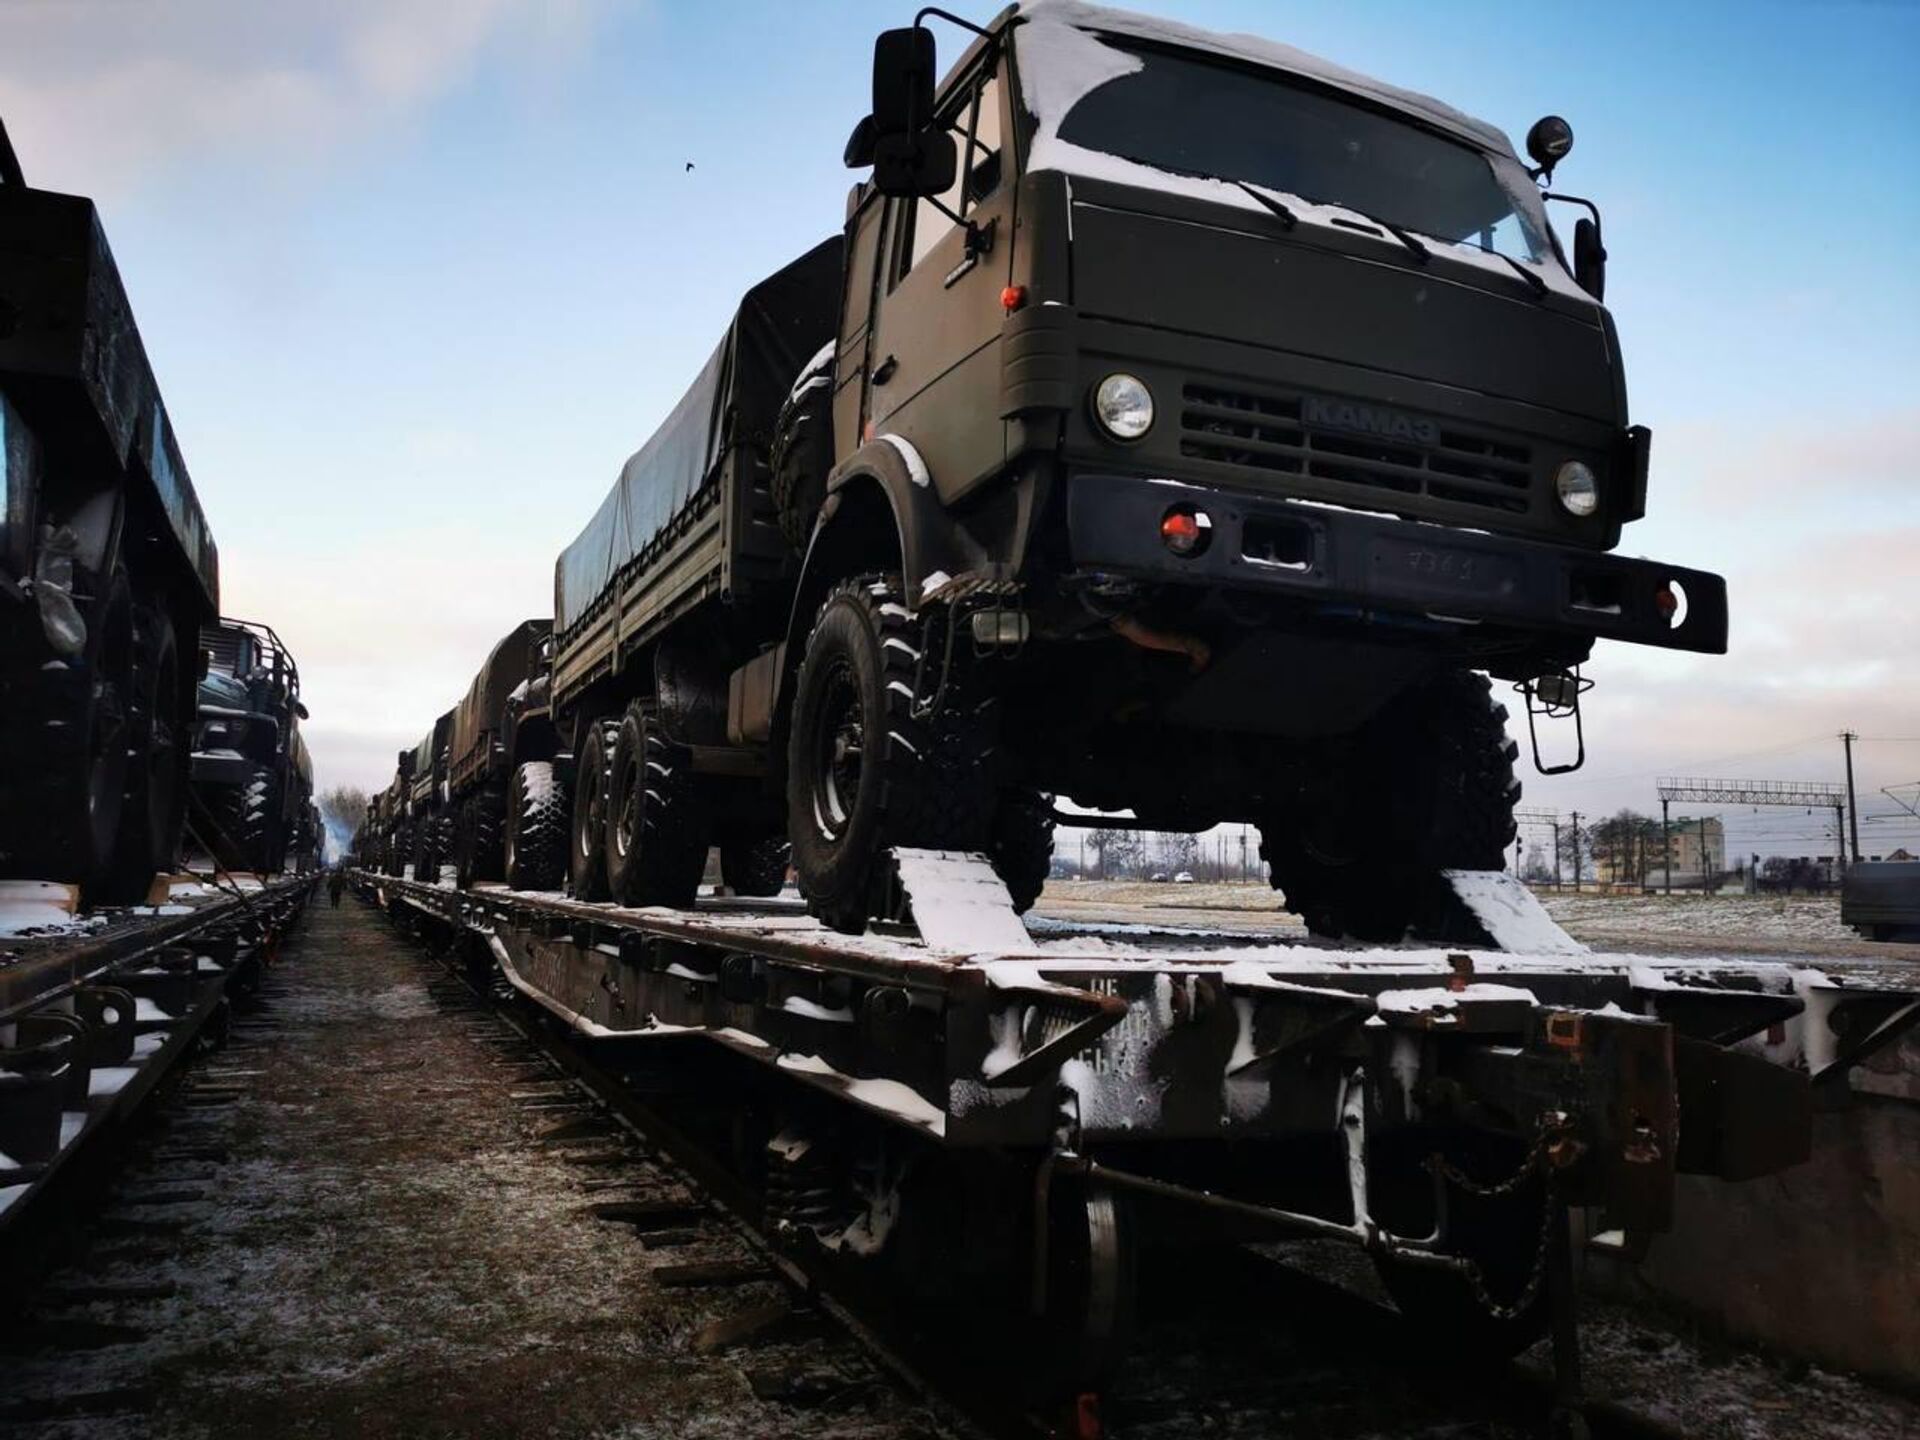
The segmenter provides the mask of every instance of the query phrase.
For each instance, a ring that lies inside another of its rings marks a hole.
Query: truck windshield
[[[1067,110],[1057,129],[1059,140],[1165,171],[1253,184],[1310,202],[1337,205],[1426,236],[1520,259],[1539,260],[1547,249],[1539,232],[1484,152],[1413,123],[1274,74],[1148,47],[1116,46],[1139,61],[1139,68],[1094,87]]]

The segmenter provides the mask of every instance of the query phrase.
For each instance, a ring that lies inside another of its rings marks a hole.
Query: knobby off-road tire
[[[1054,824],[1049,797],[1031,790],[1004,792],[992,822],[988,855],[997,874],[1007,888],[1016,913],[1026,913],[1039,898],[1050,871],[1054,845]]]
[[[506,796],[492,783],[463,802],[458,819],[454,851],[458,886],[465,890],[477,882],[501,880],[504,873],[504,837],[507,807]]]
[[[177,859],[187,794],[192,712],[181,678],[179,653],[172,620],[160,609],[135,611],[133,664],[128,731],[130,752],[120,823],[113,854],[98,898],[108,903],[139,903],[145,899],[156,872],[171,870]]]
[[[694,901],[708,854],[707,834],[698,785],[687,749],[663,736],[657,718],[643,702],[632,701],[620,723],[613,751],[606,835],[606,870],[611,899],[623,906],[659,905],[690,909]]]
[[[1317,935],[1377,942],[1396,942],[1426,917],[1446,914],[1442,869],[1500,870],[1515,833],[1513,813],[1522,789],[1514,771],[1519,747],[1506,736],[1507,708],[1492,699],[1489,678],[1475,672],[1449,669],[1395,701],[1359,740],[1339,791],[1323,800],[1345,809],[1347,843],[1331,847],[1318,843],[1298,817],[1282,817],[1261,826],[1261,855],[1286,903]]]
[[[504,878],[510,889],[541,891],[559,890],[567,875],[570,810],[568,792],[550,761],[526,762],[516,768],[508,789],[504,846]]]
[[[791,858],[791,846],[784,835],[752,837],[747,835],[729,835],[720,844],[720,865],[722,882],[729,891],[738,896],[761,898],[777,895],[783,887]]]
[[[272,837],[271,828],[276,812],[273,775],[269,769],[255,766],[240,784],[216,788],[209,798],[208,811],[215,833],[207,837],[221,866],[233,871],[267,873],[271,864]]]
[[[860,933],[886,888],[889,848],[904,847],[980,850],[987,846],[997,788],[993,776],[999,725],[999,704],[981,685],[965,635],[955,641],[950,665],[920,661],[925,625],[903,602],[899,577],[874,575],[843,583],[830,594],[817,615],[798,678],[789,739],[788,830],[800,884],[812,912],[838,931]]]
[[[831,359],[829,369],[802,382],[800,391],[782,405],[770,451],[770,488],[783,536],[796,552],[805,553],[825,495],[826,481],[833,463]]]
[[[440,814],[427,816],[416,824],[412,862],[412,876],[417,883],[439,884],[442,866],[449,857],[452,847],[452,817]]]
[[[617,719],[603,719],[588,723],[576,767],[576,784],[573,798],[568,869],[570,894],[577,900],[593,902],[609,898],[606,864],[606,827],[610,804],[613,762],[621,722]]]
[[[6,873],[23,877],[78,883],[88,904],[105,898],[114,888],[111,882],[128,781],[135,662],[132,606],[127,578],[116,569],[88,608],[87,640],[80,656],[45,662],[37,643],[6,654],[7,749],[5,778],[10,790],[3,813]]]

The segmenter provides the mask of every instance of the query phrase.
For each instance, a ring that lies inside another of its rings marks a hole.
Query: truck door
[[[892,433],[910,441],[925,459],[940,499],[950,503],[1000,471],[1005,459],[1005,426],[999,416],[1001,297],[1009,272],[1015,187],[1003,137],[1010,133],[1002,62],[990,51],[980,66],[952,86],[941,107],[961,151],[954,186],[939,200],[972,225],[973,245],[969,253],[969,230],[930,200],[892,200],[870,350],[868,417],[873,434]]]

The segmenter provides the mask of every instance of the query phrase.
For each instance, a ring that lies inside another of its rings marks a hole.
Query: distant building
[[[1647,844],[1644,881],[1646,888],[1701,888],[1704,884],[1713,883],[1728,871],[1724,825],[1719,819],[1682,817],[1673,817],[1662,852],[1658,822],[1653,822]],[[1600,879],[1608,883],[1628,883],[1641,877],[1624,855],[1618,865],[1600,864]],[[1618,869],[1617,877],[1608,872]]]

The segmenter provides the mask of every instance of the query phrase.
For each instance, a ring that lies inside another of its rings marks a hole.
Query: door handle
[[[897,369],[897,360],[895,356],[889,354],[875,368],[872,374],[872,384],[877,385],[883,385],[889,381]]]

